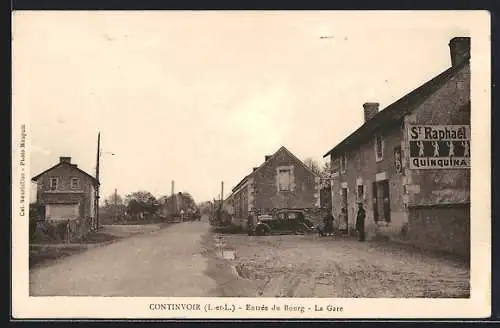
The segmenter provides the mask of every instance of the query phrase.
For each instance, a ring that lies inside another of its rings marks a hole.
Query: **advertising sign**
[[[408,137],[410,154],[409,165],[410,169],[465,169],[470,168],[470,125],[410,125],[408,128]]]

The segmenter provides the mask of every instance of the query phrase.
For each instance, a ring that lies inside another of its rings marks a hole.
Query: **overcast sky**
[[[302,159],[312,157],[322,162],[326,152],[363,123],[363,102],[378,101],[383,108],[449,67],[450,61],[448,42],[453,36],[468,36],[460,12],[433,14],[390,13],[280,12],[104,12],[49,12],[17,13],[14,18],[13,45],[13,78],[14,110],[28,113],[31,177],[58,162],[59,156],[71,156],[73,162],[88,173],[95,174],[97,132],[101,130],[101,180],[103,197],[110,195],[116,187],[121,195],[140,190],[148,190],[158,197],[170,193],[171,180],[175,180],[176,191],[189,191],[198,202],[218,196],[221,181],[225,181],[225,196],[248,173],[282,145]]]

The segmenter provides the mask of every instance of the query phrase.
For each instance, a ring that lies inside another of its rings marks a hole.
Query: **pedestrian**
[[[339,230],[342,231],[343,234],[346,234],[348,231],[347,212],[345,207],[342,207],[341,210],[339,217]]]
[[[358,205],[358,210],[356,220],[356,229],[358,237],[358,241],[362,242],[365,241],[365,219],[366,215],[365,211],[363,207],[363,203],[359,202]]]
[[[251,213],[250,213],[247,218],[247,231],[249,236],[253,235],[254,223],[254,215]]]
[[[329,221],[328,215],[325,209],[322,209],[323,223],[323,231],[324,235],[329,236],[330,232]]]
[[[334,231],[333,231],[334,229],[333,228],[334,218],[331,212],[326,209],[325,209],[327,221],[327,232],[330,236],[333,235]]]

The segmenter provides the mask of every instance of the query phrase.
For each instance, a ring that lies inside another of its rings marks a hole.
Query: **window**
[[[330,171],[331,177],[337,177],[339,173],[339,161],[337,159],[331,158],[330,162],[331,164],[331,173]]]
[[[291,170],[289,169],[279,169],[279,178],[278,176],[279,182],[278,180],[279,186],[279,191],[290,191],[291,179]]]
[[[288,214],[288,219],[292,219],[293,220],[297,219],[297,213],[293,212],[289,213]]]
[[[362,185],[358,185],[357,188],[357,200],[358,202],[362,202],[364,198],[364,186]]]
[[[49,179],[49,189],[52,190],[57,190],[58,184],[58,178],[54,177],[53,177]]]
[[[376,160],[377,162],[382,160],[383,158],[384,144],[383,140],[381,136],[376,136],[375,139],[375,150]]]
[[[80,180],[77,178],[72,178],[71,181],[71,189],[79,189],[80,187]]]
[[[361,170],[362,168],[362,156],[363,154],[361,149],[359,149],[357,153],[357,160],[358,170]]]
[[[347,154],[340,156],[340,168],[341,172],[345,172],[347,168]]]

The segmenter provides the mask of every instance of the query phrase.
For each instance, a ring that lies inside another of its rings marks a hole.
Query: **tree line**
[[[180,192],[176,194],[168,196],[164,196],[157,198],[149,191],[141,190],[125,195],[124,197],[116,193],[110,195],[104,199],[104,203],[100,208],[100,218],[104,221],[128,221],[155,218],[155,219],[168,218],[176,215],[182,210],[184,214],[197,212],[198,208],[192,195],[187,192]]]

